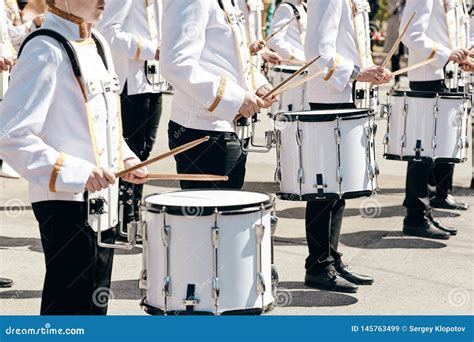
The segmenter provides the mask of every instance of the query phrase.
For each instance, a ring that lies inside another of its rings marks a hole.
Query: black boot
[[[446,240],[450,239],[450,234],[436,227],[429,221],[420,225],[414,226],[404,223],[403,230],[403,234],[409,236],[414,236],[426,238]]]
[[[451,235],[457,235],[458,230],[455,228],[453,228],[446,226],[441,222],[435,219],[432,214],[431,210],[430,210],[427,215],[428,220],[437,228],[450,234]]]
[[[0,278],[0,288],[8,288],[12,287],[14,283],[13,280],[5,278]]]
[[[468,210],[469,206],[467,203],[457,202],[457,200],[451,195],[449,195],[445,198],[443,198],[435,197],[430,200],[430,206],[433,208],[443,209],[454,210],[459,210],[464,211]]]

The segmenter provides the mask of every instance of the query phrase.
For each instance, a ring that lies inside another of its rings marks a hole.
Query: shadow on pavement
[[[344,217],[363,216],[360,214],[364,214],[363,218],[372,219],[380,218],[405,217],[405,208],[401,206],[388,206],[379,208],[375,207],[368,206],[361,209],[357,208],[346,208],[344,212]],[[305,220],[305,213],[306,209],[304,204],[304,207],[290,208],[278,211],[277,215],[279,218],[296,219]],[[451,217],[449,218],[459,217],[461,214],[454,212],[437,210],[433,210],[435,217],[440,218],[444,218]]]
[[[303,282],[280,282],[277,297],[277,307],[330,307],[347,306],[355,304],[359,301],[356,298],[346,294],[324,291],[315,290],[304,286]]]
[[[373,249],[390,249],[394,248],[403,249],[437,249],[446,247],[446,244],[433,240],[411,237],[404,237],[401,231],[399,232],[375,230],[370,231],[362,231],[353,233],[341,234],[340,239],[341,243],[347,246],[356,248]]]

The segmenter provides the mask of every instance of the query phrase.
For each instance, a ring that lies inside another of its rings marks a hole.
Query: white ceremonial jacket
[[[268,83],[264,76],[252,66],[243,15],[239,9],[232,6],[231,0],[222,0],[224,10],[219,6],[219,2],[214,0],[204,0],[202,1],[166,1],[164,5],[161,63],[163,76],[174,85],[175,89],[171,112],[171,120],[185,127],[194,129],[229,132],[234,132],[233,121],[243,102],[246,90],[253,91]]]
[[[89,38],[85,39],[81,26],[51,13],[47,13],[44,28],[56,31],[72,42],[81,69],[83,92],[72,70],[69,58],[58,42],[50,37],[39,36],[28,42],[12,72],[10,86],[2,104],[0,112],[0,158],[5,160],[23,177],[29,181],[29,194],[32,202],[55,200],[72,201],[83,201],[85,185],[93,168],[99,166],[115,171],[123,169],[123,161],[134,156],[122,138],[120,116],[120,100],[117,92],[119,87],[117,78],[114,74],[111,56],[104,38],[97,34],[102,41],[109,69],[106,69],[93,40]]]
[[[456,7],[459,2],[458,0],[407,0],[400,27],[402,30],[415,10],[417,14],[404,37],[403,42],[409,49],[409,59],[408,64],[411,65],[422,62],[431,57],[436,58],[433,62],[427,65],[408,72],[409,81],[425,81],[440,80],[445,78],[444,69],[453,50],[461,47],[460,39],[462,33],[459,29],[456,12]]]
[[[107,0],[103,19],[96,27],[107,39],[111,47],[116,69],[121,82],[121,88],[120,92],[122,92],[126,82],[127,86],[128,95],[160,92],[148,82],[145,67],[145,61],[154,61],[157,49],[161,46],[161,24],[162,0]]]
[[[304,47],[305,38],[307,33],[307,12],[303,4],[298,4],[299,0],[290,0],[279,4],[275,12],[271,27],[270,35],[277,31],[291,20],[295,15],[293,7],[286,3],[292,3],[298,10],[301,19],[295,19],[287,26],[278,33],[268,42],[268,46],[277,53],[284,59],[302,63],[306,62]]]
[[[250,44],[256,41],[263,40],[262,23],[262,13],[264,9],[264,5],[262,0],[238,0],[238,5],[244,15],[245,20],[247,23],[248,36]]]
[[[353,86],[349,81],[356,65],[363,69],[373,65],[370,41],[370,31],[368,15],[370,11],[369,3],[365,0],[308,0],[308,26],[305,45],[305,54],[308,61],[317,57],[322,56],[310,69],[311,74],[322,71],[323,75],[314,79],[307,84],[307,95],[309,103],[349,103],[353,102],[352,90]]]

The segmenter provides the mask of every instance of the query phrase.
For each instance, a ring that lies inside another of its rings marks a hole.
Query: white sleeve
[[[107,0],[107,3],[103,18],[97,26],[98,31],[100,31],[108,41],[114,51],[125,55],[130,59],[145,61],[148,60],[154,60],[158,47],[158,43],[130,33],[123,30],[123,25],[130,12],[132,5],[139,5],[133,0]],[[145,17],[143,20],[147,20]]]
[[[338,31],[341,23],[343,10],[344,0],[309,0],[308,5],[308,26],[305,47],[305,53],[309,61],[321,55],[321,58],[315,63],[318,69],[324,72],[324,76],[331,85],[339,91],[343,91],[347,86],[354,69],[354,63],[338,53],[336,47],[336,42],[338,35]]]
[[[408,29],[403,42],[409,50],[427,58],[435,51],[434,60],[433,65],[439,68],[443,68],[448,61],[452,52],[450,48],[442,45],[429,37],[429,32],[427,32],[428,25],[430,21],[435,3],[434,0],[426,0],[422,1],[418,0],[408,0],[404,10],[400,26],[400,30],[404,30],[403,29],[414,12],[417,13],[412,23]]]
[[[160,60],[162,75],[176,87],[188,94],[191,98],[202,106],[204,115],[210,115],[222,118],[228,121],[232,121],[243,103],[245,91],[241,86],[221,75],[208,71],[200,62],[202,53],[205,48],[206,28],[210,19],[210,12],[213,1],[165,1],[164,8],[162,32],[162,43]]]
[[[50,105],[59,84],[57,78],[60,70],[70,70],[69,61],[61,56],[61,50],[44,40],[35,39],[28,44],[12,72],[10,85],[0,109],[0,157],[8,162],[19,174],[30,182],[40,186],[49,187],[52,173],[55,167],[59,167],[60,171],[56,183],[56,191],[78,193],[83,192],[85,184],[94,165],[82,159],[64,154],[48,145],[41,138],[44,123],[47,118]],[[60,68],[61,63],[68,63],[67,68]]]
[[[293,49],[290,43],[285,39],[290,25],[288,25],[275,35],[268,43],[269,47],[280,55],[283,59],[290,59],[294,56],[295,58]],[[271,26],[271,34],[279,30],[293,18],[294,14],[293,10],[290,5],[285,4],[281,4],[275,12],[273,20]]]

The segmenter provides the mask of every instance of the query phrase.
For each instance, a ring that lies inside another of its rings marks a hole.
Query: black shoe
[[[460,210],[464,211],[468,210],[469,206],[467,203],[465,203],[457,202],[455,198],[451,195],[448,195],[446,199],[441,199],[437,197],[432,198],[430,201],[430,206],[433,208],[443,209],[454,210]]]
[[[351,270],[349,266],[345,265],[339,265],[341,266],[336,266],[336,270],[339,274],[342,277],[348,281],[354,284],[359,285],[370,285],[374,283],[374,279],[372,277],[355,273]]]
[[[450,234],[451,235],[457,235],[458,231],[456,228],[453,228],[445,226],[444,224],[434,218],[434,217],[430,215],[426,217],[428,218],[428,220],[437,228]]]
[[[14,283],[13,280],[4,278],[0,278],[0,288],[8,288],[12,287]]]
[[[434,239],[438,239],[447,240],[450,238],[450,234],[434,226],[430,221],[419,226],[413,226],[404,224],[403,229],[403,234],[409,236],[414,236]]]
[[[305,277],[305,286],[317,289],[338,292],[352,293],[356,293],[358,289],[356,285],[346,280],[342,277],[334,270],[330,270],[318,275],[312,275],[307,273]]]

